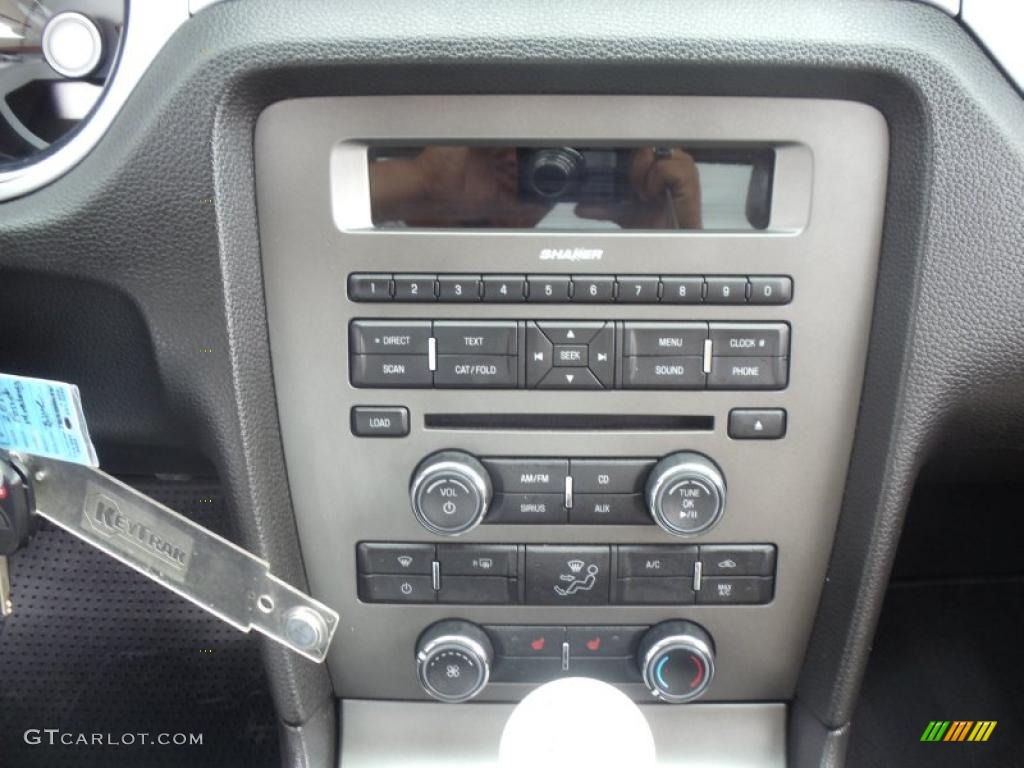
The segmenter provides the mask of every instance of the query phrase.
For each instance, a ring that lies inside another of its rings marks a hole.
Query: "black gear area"
[[[50,524],[44,524],[25,548],[10,558],[14,614],[0,622],[0,767],[5,768],[121,766],[170,767],[278,766],[279,762],[277,725],[255,635],[241,633],[190,603]],[[226,511],[219,486],[211,484],[152,481],[132,485],[197,522],[226,536]],[[202,734],[202,744],[142,744],[139,733],[155,743],[160,734]],[[96,733],[117,744],[81,744],[80,733],[90,742]],[[52,746],[44,729],[59,729]],[[77,744],[58,744],[60,740],[79,740]]]

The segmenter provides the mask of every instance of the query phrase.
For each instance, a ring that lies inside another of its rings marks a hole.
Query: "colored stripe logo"
[[[995,728],[997,721],[930,721],[919,740],[923,742],[965,742],[983,742],[988,740]]]

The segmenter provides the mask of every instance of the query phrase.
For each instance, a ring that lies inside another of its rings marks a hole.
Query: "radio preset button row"
[[[767,544],[663,545],[406,544],[363,542],[357,545],[359,598],[370,603],[428,603],[572,606],[633,605],[758,605],[770,602],[774,595],[777,549]],[[567,640],[553,627],[547,635],[526,637],[524,633],[510,627],[508,636],[498,640],[499,655],[554,657],[561,655],[552,651],[550,643],[582,642],[570,635]],[[596,657],[600,643],[593,643]]]
[[[453,302],[513,302],[592,303],[741,304],[776,305],[787,304],[792,300],[793,280],[788,276],[565,275],[500,275],[352,273],[348,280],[348,294],[351,301],[366,302],[391,301],[411,302],[430,301]]]

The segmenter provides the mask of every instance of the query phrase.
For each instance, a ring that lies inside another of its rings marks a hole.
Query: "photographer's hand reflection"
[[[624,202],[610,204],[581,202],[576,208],[576,214],[581,218],[613,221],[625,229],[702,229],[701,194],[698,168],[692,157],[681,149],[642,147],[634,152],[630,162],[629,179],[632,197]]]
[[[400,222],[411,227],[462,227],[535,228],[558,203],[574,203],[575,218],[609,221],[624,229],[701,229],[701,195],[698,169],[692,157],[681,149],[642,147],[625,156],[616,172],[627,191],[617,193],[624,199],[590,196],[586,179],[572,188],[572,194],[545,196],[529,192],[530,180],[520,178],[524,166],[516,147],[427,146],[414,156],[377,160],[370,164],[370,184],[375,222]],[[555,226],[567,228],[564,221]]]
[[[547,214],[551,207],[519,199],[518,156],[514,147],[427,146],[413,158],[376,161],[370,164],[371,191],[376,219],[401,222],[414,227],[488,226],[502,228],[531,228]]]

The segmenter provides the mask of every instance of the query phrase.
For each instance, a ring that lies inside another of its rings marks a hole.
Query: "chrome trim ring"
[[[422,687],[433,698],[446,703],[459,703],[472,699],[482,691],[489,681],[490,664],[486,650],[475,640],[459,635],[443,635],[429,641],[417,655],[417,676]],[[476,660],[478,667],[478,676],[472,687],[466,694],[459,696],[444,695],[431,686],[427,678],[427,665],[433,657],[442,652],[450,650],[459,651]]]

